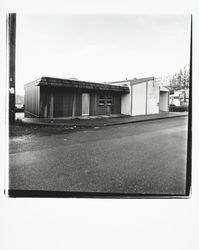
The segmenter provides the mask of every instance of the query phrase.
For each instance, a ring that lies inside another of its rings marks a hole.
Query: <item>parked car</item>
[[[15,107],[15,112],[24,112],[24,104],[16,104]]]
[[[190,106],[189,105],[189,103],[187,102],[181,102],[181,106],[186,107]]]

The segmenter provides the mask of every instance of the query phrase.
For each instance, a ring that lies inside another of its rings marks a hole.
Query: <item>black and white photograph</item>
[[[2,0],[0,11],[0,69],[0,135],[1,139],[0,196],[0,249],[5,250],[140,250],[198,250],[199,204],[199,170],[198,165],[199,145],[199,115],[198,108],[199,78],[198,70],[199,66],[199,6],[196,0],[19,0]]]
[[[191,119],[191,27],[192,16],[183,14],[179,15],[146,15],[98,14],[94,15],[52,14],[27,14],[9,13],[7,17],[7,44],[9,91],[9,149],[8,192],[10,196],[45,196],[85,197],[190,196],[191,166],[190,162],[191,146],[190,133],[192,124],[187,121]]]

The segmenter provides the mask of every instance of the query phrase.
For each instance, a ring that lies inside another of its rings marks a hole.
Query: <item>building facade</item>
[[[122,114],[134,116],[137,115],[142,115],[155,114],[161,112],[165,112],[169,111],[169,90],[166,88],[162,86],[158,86],[155,82],[155,78],[154,77],[150,77],[148,78],[134,79],[130,80],[111,82],[110,84],[118,86],[128,86],[130,91],[122,96],[121,105],[121,110]]]
[[[64,79],[45,77],[39,79],[25,85],[25,117],[38,117],[45,118],[68,117],[91,116],[121,114],[133,116],[140,115],[156,114],[160,112],[165,112],[169,111],[169,91],[166,87],[158,86],[155,82],[153,77],[121,81],[113,82],[105,84],[68,79]]]
[[[98,83],[67,79],[62,79],[46,77],[41,78],[25,85],[25,117],[36,117],[45,118],[66,117],[91,116],[103,115],[121,114],[121,99],[123,94],[129,93],[129,88],[124,86],[115,86],[108,84],[102,84]]]

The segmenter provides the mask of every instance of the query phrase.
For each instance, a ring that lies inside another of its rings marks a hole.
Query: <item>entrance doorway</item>
[[[88,93],[82,93],[82,116],[84,116],[89,115],[90,105],[90,94]]]
[[[160,91],[160,101],[159,103],[160,107],[160,111],[167,112],[168,110],[169,98],[168,100],[169,96],[169,93],[167,92]]]
[[[111,115],[112,111],[111,111],[113,103],[113,96],[109,95],[106,97],[106,113],[107,115]]]

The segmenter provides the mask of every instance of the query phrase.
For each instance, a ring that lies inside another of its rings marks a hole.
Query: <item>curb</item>
[[[175,116],[163,117],[155,118],[151,118],[143,120],[132,121],[117,123],[107,124],[103,126],[106,126],[119,125],[133,123],[146,122],[148,121],[159,120],[173,118],[184,117],[188,116],[187,114],[185,115]]]
[[[99,127],[112,126],[126,124],[135,123],[151,121],[156,120],[168,119],[172,118],[185,117],[189,115],[187,114],[184,114],[180,115],[171,116],[163,117],[158,117],[146,119],[140,120],[116,122],[111,123],[97,124],[93,125],[87,124],[74,124],[56,123],[50,123],[38,122],[40,123],[32,122],[25,122],[22,120],[19,121],[22,123],[28,125],[42,126],[59,127],[69,127],[82,128],[86,128]]]

